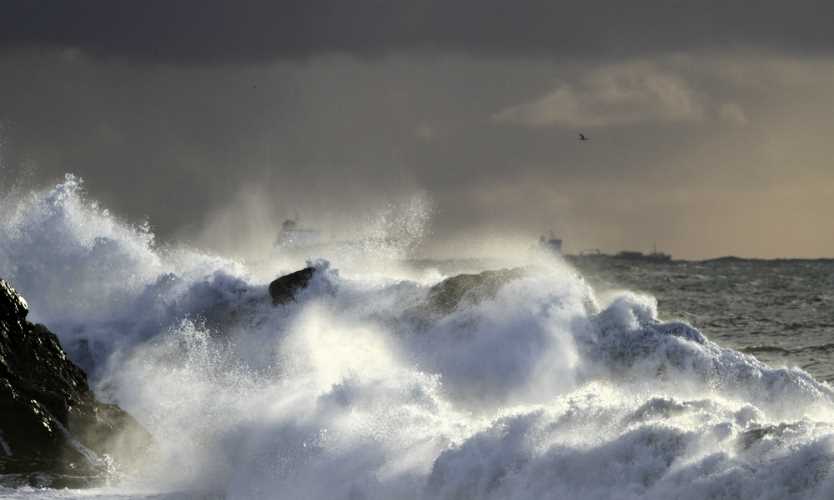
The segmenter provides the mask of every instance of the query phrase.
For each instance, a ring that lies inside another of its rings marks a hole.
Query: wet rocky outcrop
[[[512,281],[522,278],[529,272],[523,268],[510,268],[512,269],[490,270],[474,274],[462,274],[446,278],[429,289],[423,302],[410,310],[406,316],[440,316],[450,314],[463,305],[472,305],[495,297],[501,287]],[[320,271],[317,267],[310,266],[280,277],[269,283],[269,292],[273,305],[281,305],[295,302],[299,293],[310,285],[312,278]]]
[[[501,288],[512,282],[528,275],[529,270],[524,268],[512,268],[510,269],[490,270],[477,273],[456,275],[445,279],[429,288],[425,295],[418,298],[410,305],[406,305],[398,318],[390,323],[390,327],[395,330],[401,327],[397,323],[407,324],[407,330],[418,332],[424,332],[429,330],[440,321],[456,312],[495,298],[499,292]]]
[[[526,271],[522,268],[507,269],[484,271],[477,274],[461,274],[448,278],[433,286],[428,292],[426,306],[431,312],[445,314],[451,313],[463,303],[476,304],[484,300],[494,298],[501,287],[510,282],[523,277]]]
[[[5,281],[0,278],[0,482],[9,485],[33,484],[39,486],[86,486],[104,478],[109,469],[141,455],[151,443],[150,435],[128,414],[117,406],[100,402],[90,390],[85,373],[68,358],[55,335],[44,326],[27,321],[28,303]]]
[[[272,299],[273,304],[277,305],[286,304],[294,301],[298,292],[307,287],[316,272],[316,268],[312,267],[307,267],[298,271],[280,277],[271,282],[269,286],[269,293]]]
[[[464,304],[476,304],[484,300],[494,298],[500,288],[510,282],[524,277],[527,272],[524,268],[505,269],[484,271],[476,274],[462,274],[447,278],[430,288],[426,296],[425,302],[418,307],[418,312],[444,315],[452,312]],[[298,294],[308,286],[317,272],[317,267],[309,266],[300,270],[280,277],[271,282],[268,289],[273,304],[278,305],[286,304],[296,301]]]

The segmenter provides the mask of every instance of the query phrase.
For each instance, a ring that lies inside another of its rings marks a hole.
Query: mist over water
[[[6,215],[0,222],[0,275],[12,282],[31,304],[32,318],[56,332],[72,358],[88,372],[98,395],[124,407],[155,436],[155,449],[138,467],[116,472],[108,488],[83,491],[0,490],[5,497],[189,498],[209,494],[232,498],[377,499],[701,498],[831,498],[834,494],[834,391],[800,369],[770,368],[753,357],[718,345],[687,323],[660,321],[655,298],[627,291],[601,294],[567,263],[541,255],[506,255],[507,265],[526,265],[524,277],[503,283],[493,298],[465,301],[448,313],[425,307],[431,286],[456,273],[454,268],[411,268],[405,261],[426,231],[431,205],[419,197],[388,208],[367,224],[360,245],[338,245],[317,255],[281,254],[267,247],[259,261],[237,261],[182,246],[157,244],[149,227],[125,224],[84,194],[80,179],[70,176],[52,189],[6,196],[1,207]],[[317,271],[310,285],[289,305],[272,306],[266,289],[271,278],[301,268],[308,258]]]

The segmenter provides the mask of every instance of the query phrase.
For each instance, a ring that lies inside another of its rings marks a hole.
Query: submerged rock
[[[150,445],[151,437],[132,417],[117,406],[98,401],[88,386],[86,374],[68,359],[56,336],[43,325],[33,324],[25,319],[29,311],[26,301],[5,281],[0,278],[0,482],[13,485],[30,484],[41,486],[83,486],[102,478],[113,460],[122,463],[141,454]]]
[[[306,287],[314,275],[316,270],[314,267],[307,267],[287,275],[282,276],[271,282],[269,286],[269,293],[272,299],[273,304],[277,305],[284,304],[295,301],[296,296],[298,292]]]
[[[425,295],[415,300],[414,305],[406,306],[398,320],[407,324],[411,330],[425,332],[439,321],[454,313],[489,300],[495,299],[502,287],[529,274],[531,270],[524,268],[509,268],[511,269],[489,270],[474,274],[460,274],[445,279],[429,288]],[[391,323],[390,328],[397,328],[397,324]]]
[[[447,314],[455,310],[463,303],[475,304],[487,299],[494,298],[500,288],[510,282],[523,277],[526,271],[522,268],[513,268],[490,271],[486,271],[476,274],[461,274],[446,279],[435,285],[429,290],[427,299],[429,308],[432,312]]]

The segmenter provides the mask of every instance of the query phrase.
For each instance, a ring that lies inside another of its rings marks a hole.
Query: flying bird
[[[581,141],[585,141],[589,140],[583,133],[579,133],[579,140]]]

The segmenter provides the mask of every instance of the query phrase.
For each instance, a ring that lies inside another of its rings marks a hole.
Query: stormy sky
[[[55,184],[68,171],[83,177],[89,194],[129,221],[148,220],[162,241],[183,240],[225,251],[269,245],[282,219],[296,215],[317,227],[348,227],[374,211],[419,197],[432,206],[430,234],[421,250],[432,256],[479,252],[479,241],[530,240],[551,229],[564,238],[568,251],[662,248],[683,259],[722,256],[834,256],[834,140],[834,3],[818,1],[534,1],[344,0],[284,2],[156,1],[0,1],[0,187]],[[577,141],[579,131],[592,140]]]

